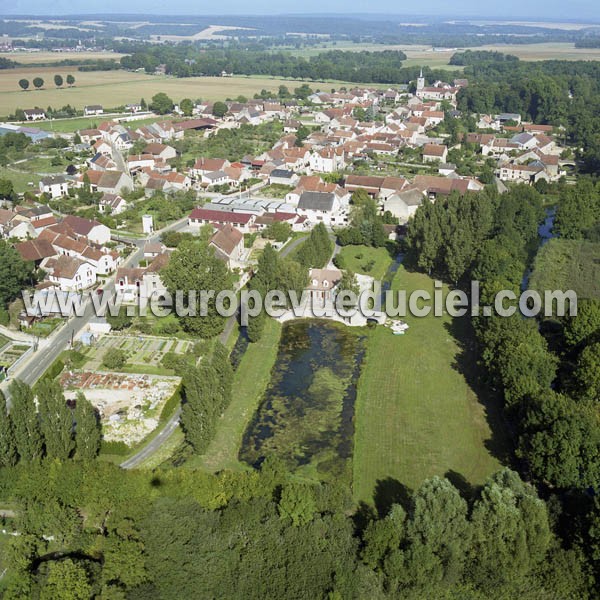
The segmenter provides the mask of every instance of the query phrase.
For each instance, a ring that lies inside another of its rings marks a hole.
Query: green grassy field
[[[0,179],[8,179],[12,181],[16,192],[24,192],[28,190],[37,190],[39,181],[41,177],[34,173],[30,173],[19,171],[6,167],[0,167]],[[34,185],[29,185],[30,182]]]
[[[491,453],[487,446],[493,445],[501,450],[506,447],[506,439],[492,437],[489,421],[494,422],[494,434],[498,437],[499,418],[493,404],[485,408],[457,366],[460,361],[461,347],[450,330],[451,320],[448,316],[436,317],[431,315],[425,318],[405,317],[410,328],[404,336],[395,336],[386,327],[378,327],[371,331],[358,388],[358,397],[355,410],[354,495],[357,501],[371,502],[378,482],[391,478],[414,490],[428,477],[447,474],[465,479],[471,484],[478,484],[500,467],[500,462]],[[407,294],[416,289],[433,290],[432,280],[425,275],[407,272],[402,266],[393,280],[393,289],[407,289]],[[471,359],[463,361],[470,367],[475,362]]]
[[[529,283],[529,288],[537,290],[543,294],[544,290],[574,290],[580,298],[600,298],[600,244],[582,240],[552,239],[540,249],[534,263],[534,268]]]
[[[281,325],[273,319],[267,319],[263,336],[259,342],[249,345],[235,373],[233,388],[234,392],[232,401],[224,415],[218,422],[216,434],[205,455],[192,460],[188,463],[192,466],[200,465],[209,470],[215,472],[228,468],[232,469],[247,468],[238,461],[238,454],[244,432],[250,420],[254,414],[270,380],[272,368],[276,359],[281,331]]]
[[[382,280],[386,272],[392,261],[389,253],[386,248],[375,248],[361,245],[357,246],[344,246],[339,254],[343,267],[357,273],[367,275],[377,280]]]
[[[34,124],[34,127],[48,131],[52,131],[56,132],[65,133],[73,132],[82,129],[88,129],[93,128],[100,124],[102,121],[109,120],[109,117],[105,117],[101,116],[76,118],[68,119],[58,119],[50,121],[40,121]]]

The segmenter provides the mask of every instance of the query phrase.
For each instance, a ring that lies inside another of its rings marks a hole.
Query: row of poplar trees
[[[71,458],[82,460],[90,460],[96,457],[99,451],[101,438],[100,424],[97,411],[81,392],[77,395],[75,408],[71,409],[67,404],[59,382],[43,379],[36,386],[35,391],[28,385],[18,380],[13,381],[9,387],[10,399],[10,411],[4,396],[0,393],[0,467],[13,466],[19,462],[29,463],[46,458],[64,460]]]

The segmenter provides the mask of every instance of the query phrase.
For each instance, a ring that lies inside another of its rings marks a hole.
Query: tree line
[[[33,78],[32,83],[36,89],[40,89],[44,86],[45,82],[43,78],[38,76],[38,77]],[[53,79],[54,83],[57,88],[61,88],[64,84],[65,80],[62,75],[56,74]],[[30,83],[28,79],[23,78],[18,81],[19,85],[23,91],[27,91],[30,87]],[[75,82],[75,77],[69,73],[66,77],[66,82],[69,87],[74,86]]]
[[[11,467],[21,462],[26,464],[39,461],[45,458],[63,460],[74,458],[82,460],[90,460],[96,457],[99,451],[101,438],[99,418],[96,410],[81,392],[77,395],[74,411],[68,406],[59,382],[44,377],[34,389],[19,380],[13,381],[9,387],[12,408],[8,411],[5,397],[0,392],[0,466]]]

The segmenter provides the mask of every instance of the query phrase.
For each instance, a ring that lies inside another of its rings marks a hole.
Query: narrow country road
[[[154,438],[136,454],[119,465],[125,469],[130,469],[135,468],[157,451],[164,442],[172,435],[179,425],[179,420],[181,413],[181,406],[176,411]]]

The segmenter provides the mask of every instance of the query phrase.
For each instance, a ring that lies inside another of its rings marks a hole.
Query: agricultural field
[[[595,298],[600,299],[600,244],[582,240],[571,240],[554,238],[548,241],[540,250],[535,260],[532,274],[529,281],[529,288],[539,291],[542,295],[545,290],[574,290],[579,298]]]
[[[0,53],[0,58],[6,58],[14,61],[20,64],[26,65],[33,64],[54,63],[67,60],[74,61],[105,60],[113,60],[118,61],[124,54],[109,52],[61,52],[42,51],[38,52],[4,52]]]
[[[365,43],[361,44],[324,42],[318,46],[298,49],[289,49],[292,53],[299,56],[310,57],[329,50],[358,51],[367,51],[402,50],[408,58],[403,62],[403,66],[427,66],[433,68],[446,68],[459,71],[463,68],[447,64],[454,53],[463,49],[436,49],[428,45],[393,45]],[[534,44],[519,44],[509,45],[503,44],[489,45],[473,48],[475,50],[487,50],[501,52],[518,56],[522,60],[534,61],[543,60],[600,60],[600,49],[577,49],[573,43],[562,43]]]
[[[8,368],[12,366],[25,353],[30,350],[31,346],[26,344],[21,344],[15,343],[5,347],[5,342],[0,339],[0,347],[2,350],[0,353],[0,366]]]
[[[118,70],[114,71],[80,72],[74,67],[24,67],[0,71],[0,115],[13,114],[17,108],[45,107],[50,106],[58,108],[68,104],[80,110],[87,104],[102,104],[105,108],[117,107],[133,102],[139,102],[143,97],[148,103],[153,95],[159,92],[165,92],[177,102],[184,98],[201,99],[213,101],[236,97],[240,95],[250,97],[264,89],[275,92],[280,85],[285,85],[292,89],[301,85],[302,81],[280,79],[273,77],[203,77],[177,78]],[[56,73],[65,76],[71,72],[77,81],[73,87],[55,88],[53,78]],[[32,89],[31,81],[39,75],[45,82],[44,88],[38,90]],[[30,79],[30,90],[24,92],[19,88],[18,81],[22,78]],[[319,82],[308,82],[316,90],[319,86]]]
[[[465,332],[454,332],[463,322],[430,315],[423,318],[405,317],[410,327],[404,336],[395,336],[386,327],[377,327],[370,332],[360,378],[355,413],[356,430],[355,434],[353,492],[357,501],[373,502],[374,492],[382,494],[404,486],[414,490],[427,478],[436,474],[477,485],[501,466],[497,456],[502,454],[506,441],[497,437],[502,429],[498,408],[492,401],[477,395],[470,381],[474,358],[466,355]],[[433,291],[433,281],[425,275],[408,272],[401,266],[393,281],[392,290],[406,289],[407,293],[419,289]]]
[[[0,179],[7,179],[12,180],[15,191],[20,193],[29,190],[37,190],[41,176],[36,174],[18,170],[14,168],[0,166]]]

